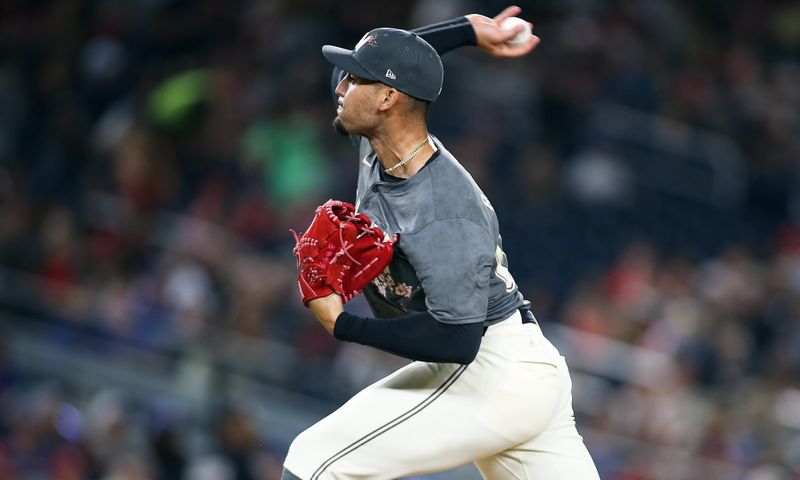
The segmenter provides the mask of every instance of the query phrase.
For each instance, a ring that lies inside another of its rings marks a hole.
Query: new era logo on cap
[[[394,73],[391,69],[387,69],[386,74],[385,72],[385,77],[390,79],[394,80],[396,79],[396,75]]]

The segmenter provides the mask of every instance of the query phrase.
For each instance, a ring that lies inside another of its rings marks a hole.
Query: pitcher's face
[[[378,97],[382,84],[357,77],[348,73],[337,86],[335,92],[338,96],[337,116],[333,122],[334,128],[343,135],[366,135],[373,130],[379,120],[378,111]]]

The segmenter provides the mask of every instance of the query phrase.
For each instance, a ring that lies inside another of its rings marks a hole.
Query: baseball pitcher
[[[334,66],[334,90],[337,103],[336,130],[352,139],[359,149],[357,190],[354,203],[332,200],[318,208],[313,222],[304,233],[295,233],[301,299],[329,332],[342,341],[359,342],[415,361],[358,393],[336,411],[299,435],[293,442],[284,463],[284,479],[393,479],[422,473],[444,471],[473,461],[486,479],[594,480],[600,478],[574,422],[570,376],[564,359],[544,335],[509,270],[503,249],[495,210],[468,172],[427,128],[426,111],[442,90],[443,70],[440,55],[461,46],[474,45],[497,57],[518,57],[530,53],[540,41],[537,36],[510,42],[531,25],[500,29],[501,22],[520,13],[519,7],[509,7],[494,19],[474,14],[412,31],[381,27],[367,33],[352,50],[326,45],[321,51]],[[343,303],[363,291],[375,317],[359,317],[344,311]]]

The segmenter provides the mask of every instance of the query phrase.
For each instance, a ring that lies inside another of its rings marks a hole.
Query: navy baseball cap
[[[392,28],[377,28],[367,33],[357,44],[353,50],[329,45],[322,46],[322,53],[329,62],[349,73],[362,78],[383,83],[411,96],[423,100],[431,102],[436,100],[441,92],[443,81],[443,68],[441,60],[437,52],[430,44],[413,32]]]

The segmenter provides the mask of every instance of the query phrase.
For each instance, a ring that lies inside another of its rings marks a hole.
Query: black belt
[[[530,323],[537,324],[537,321],[535,317],[530,308],[523,307],[519,309],[522,319],[522,324]]]
[[[530,308],[530,304],[526,302],[527,303],[518,309],[520,313],[521,317],[521,323],[525,324],[529,323],[538,324],[536,319]],[[489,326],[483,327],[483,334],[485,334]],[[490,325],[490,326],[498,324],[508,320],[507,319],[500,322]]]

